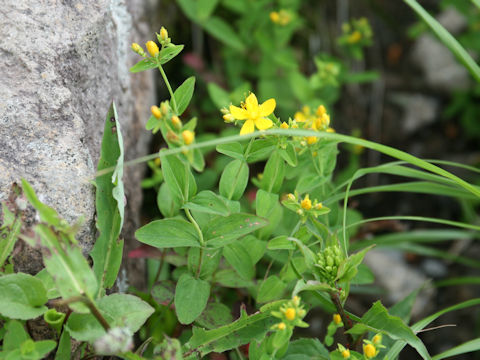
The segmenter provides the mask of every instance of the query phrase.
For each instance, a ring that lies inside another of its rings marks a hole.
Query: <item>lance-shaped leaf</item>
[[[83,254],[74,237],[76,228],[71,226],[64,220],[60,218],[55,210],[40,202],[33,189],[27,181],[22,178],[22,186],[25,194],[30,203],[39,211],[41,220],[47,222],[49,225],[42,223],[37,225],[34,230],[40,237],[43,250],[43,261],[46,269],[53,279],[60,295],[65,299],[75,296],[81,296],[85,295],[92,298],[98,289],[97,285],[97,281],[93,272]],[[80,312],[89,312],[88,308],[82,303],[74,303],[69,306],[74,310]]]
[[[49,227],[44,224],[40,224],[35,227],[35,232],[40,236],[42,245],[45,250],[43,256],[44,264],[48,272],[52,277],[61,296],[66,299],[76,296],[81,296],[85,295],[92,298],[98,289],[95,275],[84,257],[80,248],[78,245],[67,242],[61,234],[56,233]],[[88,308],[82,303],[73,303],[69,305],[74,311],[81,312],[89,312]]]
[[[387,334],[390,337],[395,340],[403,340],[416,349],[423,359],[430,359],[430,356],[424,344],[415,334],[412,329],[405,324],[399,317],[391,316],[381,302],[377,300],[366,314],[365,313],[357,324],[347,332],[352,334],[359,335],[367,331]]]
[[[109,172],[96,178],[95,182],[96,190],[96,197],[97,227],[100,233],[90,254],[93,260],[93,268],[99,284],[99,294],[106,288],[110,288],[115,282],[121,263],[123,247],[123,240],[119,240],[120,233],[124,219],[124,188],[122,180],[123,174],[123,160],[124,156],[123,141],[115,105],[113,102],[108,112],[105,123],[100,158],[98,164],[98,171],[109,168],[114,168],[113,174]]]
[[[196,352],[202,357],[211,352],[223,352],[248,343],[254,340],[261,341],[275,320],[271,317],[270,312],[271,308],[278,307],[278,304],[273,303],[265,305],[260,311],[250,316],[242,309],[240,318],[233,323],[211,330],[205,330],[197,327],[193,327],[193,335],[184,347],[190,349],[186,354]]]
[[[177,219],[165,219],[153,221],[143,226],[135,232],[135,237],[141,242],[158,248],[181,247],[199,247],[200,245],[195,227],[190,223],[182,219]]]
[[[191,100],[193,94],[195,82],[195,77],[192,76],[185,80],[174,92],[174,96],[177,106],[178,115],[182,114],[188,106]]]

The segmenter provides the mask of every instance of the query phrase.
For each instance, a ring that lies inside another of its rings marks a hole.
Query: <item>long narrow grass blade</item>
[[[478,65],[468,53],[454,37],[433,17],[415,0],[404,0],[425,22],[442,42],[446,46],[450,49],[450,50],[472,75],[480,83],[480,68]]]

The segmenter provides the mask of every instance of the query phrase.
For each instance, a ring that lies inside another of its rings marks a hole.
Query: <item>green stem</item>
[[[203,236],[203,234],[198,224],[195,220],[191,214],[189,209],[184,209],[187,216],[189,220],[194,226],[198,234],[199,238],[200,245],[203,247],[205,246],[205,242]]]
[[[352,321],[345,312],[340,300],[339,296],[337,292],[330,292],[330,297],[332,301],[335,306],[337,311],[341,318],[344,325],[345,332],[351,329],[352,327]],[[354,340],[352,335],[348,334],[347,336],[350,344],[354,344]]]
[[[89,309],[93,315],[107,332],[110,328],[110,326],[99,310],[96,306],[93,300],[86,296],[76,296],[63,300],[58,301],[57,304],[62,305],[67,305],[71,303],[80,302],[84,303]]]
[[[176,115],[178,115],[178,109],[174,95],[173,91],[166,75],[161,65],[159,63],[158,67],[164,81],[170,94],[173,110]]]

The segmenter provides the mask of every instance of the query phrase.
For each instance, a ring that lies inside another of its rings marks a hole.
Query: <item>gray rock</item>
[[[413,291],[425,285],[428,279],[419,271],[408,265],[404,260],[401,252],[396,251],[380,250],[375,249],[368,252],[364,259],[364,263],[371,269],[375,276],[376,282],[386,290],[387,302],[393,305],[407,296]],[[412,316],[414,317],[425,311],[435,293],[433,288],[426,287],[418,295],[412,311]]]
[[[427,125],[435,122],[438,114],[439,104],[436,98],[420,94],[400,93],[395,93],[390,96],[390,100],[404,109],[401,123],[404,129],[408,133],[412,133]]]
[[[31,182],[42,201],[54,208],[71,223],[81,216],[86,218],[78,238],[85,252],[89,251],[95,241],[94,204],[94,189],[87,179],[94,174],[98,160],[105,116],[112,99],[116,102],[125,142],[126,158],[130,159],[144,154],[147,149],[148,135],[143,125],[148,116],[149,106],[154,103],[153,76],[150,72],[130,75],[128,69],[139,59],[130,49],[131,41],[145,42],[153,33],[142,18],[145,7],[142,0],[119,0],[34,2],[25,0],[4,0],[0,14],[0,115],[0,201],[5,201],[12,183],[24,178]],[[138,212],[141,201],[140,179],[142,175],[138,167],[125,169],[127,202],[125,236],[128,243],[138,222]],[[22,269],[21,262],[16,264],[18,270]]]
[[[412,60],[422,71],[429,86],[438,90],[442,90],[449,93],[453,90],[459,90],[468,88],[470,81],[470,76],[467,70],[460,64],[447,47],[431,34],[423,34],[418,38],[413,47],[412,52]]]
[[[437,16],[437,20],[446,28],[446,30],[455,35],[459,33],[466,28],[468,24],[465,16],[458,12],[455,7],[451,6],[442,12]]]

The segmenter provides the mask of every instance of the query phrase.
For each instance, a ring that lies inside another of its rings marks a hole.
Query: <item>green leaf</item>
[[[179,211],[181,206],[178,202],[174,201],[170,192],[168,185],[164,181],[158,190],[157,197],[157,205],[161,213],[165,217],[172,217],[176,215]]]
[[[59,216],[55,210],[47,205],[42,203],[38,198],[32,186],[24,179],[22,179],[22,187],[25,195],[28,200],[32,205],[38,212],[41,221],[49,224],[55,227],[60,228],[65,227],[65,223]]]
[[[71,360],[71,339],[69,334],[67,331],[63,331],[59,341],[58,346],[55,357],[55,360]]]
[[[93,271],[77,245],[67,243],[64,239],[59,239],[57,234],[53,232],[51,228],[43,224],[40,224],[35,227],[35,232],[40,236],[43,246],[49,250],[44,253],[43,259],[44,264],[48,272],[52,277],[60,294],[64,298],[69,298],[75,296],[87,296],[91,298],[96,294],[98,287],[97,280]],[[79,312],[89,312],[88,308],[82,303],[73,303],[69,305],[73,310]]]
[[[155,311],[149,304],[137,297],[132,295],[119,293],[101,297],[96,303],[99,310],[111,327],[128,327],[132,334],[138,331],[148,318]],[[105,334],[105,331],[96,318],[91,314],[84,314],[72,313],[67,322],[66,327],[72,337],[79,341],[85,341],[92,342]]]
[[[216,107],[219,109],[226,107],[227,107],[231,104],[231,100],[227,91],[226,91],[222,88],[216,84],[212,82],[207,83],[207,88],[210,98]]]
[[[245,288],[255,285],[251,280],[245,280],[238,276],[238,273],[232,269],[225,269],[218,271],[215,275],[215,281],[223,287],[230,288]]]
[[[5,324],[6,332],[3,339],[3,351],[5,352],[14,350],[20,348],[21,344],[30,338],[28,334],[25,330],[23,326],[19,321],[14,320],[10,320]]]
[[[256,194],[256,214],[261,217],[268,218],[275,207],[277,206],[279,197],[278,194],[274,194],[261,189],[259,189]]]
[[[240,51],[244,51],[245,47],[241,40],[237,35],[230,25],[220,18],[212,16],[208,19],[202,23],[203,28],[211,35],[215,38],[234,49]]]
[[[196,352],[202,357],[211,352],[217,352],[221,353],[248,343],[254,340],[261,341],[264,337],[269,328],[273,323],[269,311],[269,308],[253,315],[249,316],[242,310],[240,318],[232,323],[213,330],[205,330],[197,327],[193,327],[193,335],[185,346]]]
[[[249,235],[242,238],[241,242],[244,248],[248,249],[248,252],[251,259],[253,265],[254,265],[261,260],[266,250],[267,246],[267,242],[257,239],[254,235]]]
[[[190,202],[186,203],[183,207],[184,208],[200,212],[208,213],[216,215],[227,216],[230,212],[224,200],[213,192],[208,190],[205,190],[198,193]]]
[[[187,79],[175,90],[174,95],[175,100],[177,105],[178,115],[180,116],[185,110],[188,106],[191,100],[194,91],[195,81],[195,77],[192,76]]]
[[[217,145],[216,150],[218,152],[226,155],[235,159],[242,160],[244,159],[243,152],[243,148],[240,142],[233,142],[231,143],[221,144]]]
[[[176,56],[183,50],[184,46],[185,45],[172,45],[174,46],[169,46],[162,49],[159,54],[159,61],[161,65],[165,64],[166,63]]]
[[[57,334],[60,334],[61,329],[65,319],[66,314],[61,312],[57,312],[57,310],[53,308],[52,309],[48,309],[44,314],[44,321],[57,331]]]
[[[278,193],[283,183],[285,172],[285,163],[278,151],[275,151],[270,157],[265,166],[263,177],[261,181],[261,188],[268,192],[274,193]]]
[[[233,321],[233,317],[230,310],[232,309],[221,303],[213,302],[215,303],[208,303],[205,309],[200,316],[196,319],[196,323],[203,327],[208,329],[212,329],[229,324]]]
[[[226,217],[218,216],[212,219],[203,230],[203,231],[207,245],[211,247],[221,247],[241,237],[267,225],[268,224],[267,220],[261,218],[250,214],[242,213],[235,213]]]
[[[286,288],[286,284],[275,275],[269,277],[264,281],[262,283],[259,288],[257,298],[257,302],[261,303],[272,302],[270,301],[281,299],[283,295]]]
[[[480,349],[480,338],[478,338],[464,343],[460,345],[445,351],[432,357],[432,360],[439,360],[451,357],[462,354],[479,351]]]
[[[410,319],[411,312],[415,303],[418,294],[423,287],[419,287],[419,288],[413,291],[403,299],[395,304],[389,309],[389,313],[394,316],[398,316],[407,324],[409,323]]]
[[[249,151],[245,153],[245,157],[248,163],[251,163],[259,161],[264,160],[270,156],[275,149],[275,144],[269,139],[256,139],[251,145]]]
[[[411,328],[415,333],[425,328],[429,324],[444,314],[454,311],[474,306],[480,305],[480,298],[468,300],[441,310],[431,315],[430,315],[411,326]],[[391,359],[395,359],[406,344],[406,341],[398,340],[389,350],[385,357]]]
[[[292,241],[288,240],[288,238],[286,235],[282,235],[274,238],[269,241],[268,244],[267,248],[270,250],[295,250],[296,246],[295,245]]]
[[[182,219],[163,219],[150,222],[150,223],[140,228],[135,232],[135,236],[140,242],[159,248],[182,247],[198,247],[200,246],[197,233],[194,226],[190,223]]]
[[[203,21],[207,19],[212,13],[215,9],[219,1],[220,0],[198,0],[197,3],[197,17],[199,21]]]
[[[151,69],[156,68],[158,67],[158,63],[152,58],[147,58],[140,61],[132,67],[130,68],[130,72],[135,73],[136,73]]]
[[[247,165],[244,161],[236,159],[230,162],[225,168],[221,176],[219,186],[219,190],[220,194],[230,200],[236,200],[240,199],[244,192],[248,182],[249,170]]]
[[[164,280],[160,282],[160,283],[153,287],[151,293],[154,299],[160,304],[164,304],[166,305],[171,302],[174,298],[175,289],[175,285],[172,281],[166,280]]]
[[[301,338],[290,342],[288,349],[284,356],[281,360],[329,360],[329,351],[325,347],[318,339],[308,338]]]
[[[23,273],[16,273],[7,275],[0,277],[0,315],[14,319],[26,320],[36,318],[46,312],[48,307],[44,306],[47,301],[46,291],[41,281],[33,276]]]
[[[348,282],[354,278],[358,271],[358,267],[361,263],[366,253],[374,247],[374,245],[372,245],[350,256],[341,263],[339,267],[336,279],[339,282]]]
[[[415,0],[404,0],[427,24],[437,36],[444,44],[470,72],[476,81],[480,82],[480,68],[470,55],[450,33],[433,17]]]
[[[185,324],[190,324],[202,313],[206,306],[210,293],[210,284],[206,281],[194,278],[189,274],[183,274],[178,281],[176,288],[174,302],[177,316],[180,323]]]
[[[60,297],[60,296],[53,278],[45,268],[41,270],[34,277],[40,280],[41,280],[46,290],[46,294],[48,299],[54,299]]]
[[[293,144],[289,141],[285,149],[278,149],[279,153],[281,156],[290,166],[295,167],[298,165],[297,154],[293,145]],[[318,182],[318,178],[317,176],[317,180]]]
[[[176,155],[165,156],[161,151],[161,160],[163,176],[171,193],[173,200],[183,204],[189,201],[190,198],[194,196],[197,190],[196,183],[188,163],[184,162]]]
[[[236,241],[228,245],[223,248],[223,255],[228,263],[232,266],[241,277],[247,280],[253,278],[255,274],[255,270],[248,251],[247,250],[240,241]]]
[[[319,282],[320,281],[309,280],[305,282],[303,279],[299,279],[301,280],[298,280],[292,293],[292,297],[303,291],[334,291],[336,290],[329,285],[328,284]]]
[[[183,360],[184,358],[182,354],[182,349],[180,341],[177,339],[168,337],[164,334],[162,337],[164,338],[161,344],[158,344],[154,349],[155,359],[166,359],[179,360]],[[143,357],[139,357],[138,360],[143,360]],[[136,358],[132,360],[137,360]]]
[[[0,228],[0,238],[2,239],[0,242],[0,268],[2,267],[7,259],[10,255],[18,238],[21,229],[22,223],[21,219],[16,217],[11,213],[6,205],[2,202],[2,207],[4,219],[3,220],[3,224]]]
[[[124,241],[119,239],[124,219],[125,200],[123,181],[122,183],[124,153],[123,142],[115,104],[112,103],[106,117],[100,157],[98,164],[97,171],[113,167],[115,168],[113,175],[109,173],[96,178],[95,182],[96,190],[96,211],[97,217],[96,226],[100,233],[90,254],[93,260],[93,268],[99,284],[99,292],[112,287],[116,279],[121,264]]]
[[[391,316],[383,305],[378,301],[373,304],[373,305],[368,312],[363,315],[359,323],[355,324],[353,328],[346,332],[356,335],[360,335],[367,331],[386,334],[394,340],[403,340],[416,349],[423,359],[431,359],[425,346],[419,338],[415,334],[412,329],[407,326],[399,317]]]

